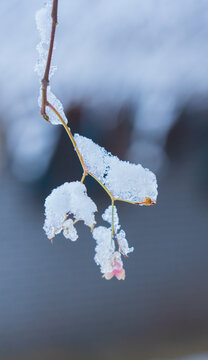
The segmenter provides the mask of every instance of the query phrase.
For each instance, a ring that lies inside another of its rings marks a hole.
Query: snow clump
[[[129,248],[124,231],[120,229],[119,221],[117,209],[114,205],[113,210],[111,204],[105,211],[102,218],[111,225],[108,228],[103,226],[96,227],[93,231],[93,237],[96,241],[95,254],[95,260],[96,264],[100,266],[100,270],[104,277],[108,280],[115,276],[119,280],[125,280],[125,271],[123,268],[123,262],[121,258],[121,254],[126,256],[135,249],[133,247]],[[118,250],[116,250],[116,245],[118,245]],[[113,224],[113,230],[111,229]]]
[[[76,230],[73,224],[79,220],[83,220],[85,225],[89,226],[91,229],[95,224],[95,212],[98,210],[95,204],[92,200],[87,194],[85,185],[78,181],[75,182],[67,182],[60,186],[52,190],[52,191],[45,201],[45,222],[43,228],[48,238],[51,239],[57,234],[59,234],[63,229],[63,235],[68,238],[74,241],[78,238]],[[73,221],[67,218],[72,215]]]
[[[156,176],[148,169],[144,168],[139,164],[133,164],[127,161],[120,160],[117,156],[113,156],[110,152],[108,152],[102,147],[94,143],[92,140],[78,134],[76,133],[74,137],[79,150],[82,156],[88,172],[96,176],[99,180],[111,193],[115,199],[137,203],[141,205],[150,205],[156,202],[158,192],[157,189],[157,185]]]

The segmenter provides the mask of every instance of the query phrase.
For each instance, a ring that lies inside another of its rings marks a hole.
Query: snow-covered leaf
[[[95,217],[94,213],[98,210],[95,204],[92,200],[87,194],[85,185],[78,181],[74,182],[67,182],[51,191],[51,194],[46,198],[45,203],[45,218],[44,229],[49,239],[53,238],[54,236],[62,231],[64,223],[67,219],[67,217],[71,215],[75,221],[83,220],[85,224],[91,228],[95,223]],[[72,238],[75,239],[75,234]]]
[[[157,189],[157,185],[156,176],[148,169],[144,168],[139,164],[133,164],[127,161],[120,160],[117,156],[113,156],[110,152],[108,152],[102,147],[94,143],[92,140],[78,134],[76,133],[74,137],[80,152],[86,165],[88,172],[93,174],[111,192],[115,199],[119,199],[136,203],[143,205],[150,205],[156,202],[158,192]]]

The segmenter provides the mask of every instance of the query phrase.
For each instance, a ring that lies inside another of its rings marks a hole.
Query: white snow
[[[112,223],[112,206],[110,205],[105,211],[102,216],[103,220],[107,222],[111,225]],[[117,209],[115,205],[114,204],[113,213],[114,229],[116,233],[118,231],[120,227],[119,223],[119,219]]]
[[[97,245],[96,244],[95,251],[96,253],[94,258],[97,265],[99,265],[101,270],[101,273],[106,274],[104,273],[109,273],[113,270],[111,262],[112,257],[115,252],[115,246],[114,242],[111,241],[111,230],[112,229],[101,226],[97,227],[93,230],[93,237],[96,241]]]
[[[78,235],[76,229],[73,224],[73,220],[71,219],[69,219],[65,221],[63,225],[63,233],[64,237],[71,240],[72,241],[76,241],[78,239]]]
[[[157,189],[157,185],[156,176],[149,170],[144,168],[139,164],[131,164],[130,162],[121,160],[116,156],[114,156],[103,148],[93,142],[92,140],[78,134],[75,134],[74,138],[85,163],[88,171],[97,177],[107,188],[111,192],[115,198],[138,203],[144,202],[145,198],[149,198],[154,202],[156,201],[158,192]]]
[[[101,273],[105,274],[106,279],[110,279],[112,277],[112,273],[115,269],[119,270],[123,269],[123,263],[121,258],[121,254],[126,256],[134,250],[134,247],[129,248],[128,243],[126,239],[126,235],[124,231],[120,230],[119,219],[116,206],[114,205],[113,213],[114,215],[114,234],[112,234],[112,206],[110,205],[104,212],[102,216],[103,219],[110,224],[110,227],[101,226],[94,228],[93,233],[93,237],[96,241],[95,253],[95,257],[94,257],[96,264],[100,266]],[[115,249],[118,248],[118,250]]]
[[[59,99],[52,93],[51,88],[52,87],[48,86],[47,91],[47,98],[49,102],[59,113],[66,124],[68,123],[68,121],[65,115],[64,111],[63,106]],[[55,125],[59,125],[62,124],[58,117],[50,107],[46,106],[46,112],[49,118],[51,124]],[[41,87],[40,90],[40,94],[38,100],[39,107],[41,108],[42,94]]]
[[[43,77],[45,69],[47,57],[50,41],[50,37],[52,21],[51,14],[52,5],[52,1],[47,1],[44,7],[37,11],[35,17],[36,21],[36,25],[40,35],[40,41],[37,46],[37,49],[39,56],[38,60],[35,66],[35,70],[38,74],[41,82]],[[52,67],[49,76],[50,78],[56,68]]]
[[[126,239],[126,235],[124,230],[120,229],[121,227],[119,223],[119,219],[117,209],[118,208],[114,205],[113,211],[114,227],[114,234],[113,239],[115,238],[118,243],[119,250],[120,250],[123,255],[128,255],[128,253],[133,252],[134,248],[133,247],[129,248],[128,243]],[[105,211],[102,216],[103,220],[104,220],[110,224],[110,229],[112,229],[112,205],[110,205]]]
[[[50,0],[46,2],[43,8],[39,9],[36,13],[35,17],[36,21],[36,25],[38,30],[40,34],[41,42],[48,45],[50,41],[50,36],[52,20],[51,15],[52,5],[52,1]]]
[[[124,230],[121,230],[120,232],[116,234],[116,238],[117,238],[119,244],[120,250],[122,253],[122,254],[127,256],[129,252],[130,253],[134,251],[134,248],[133,247],[129,248],[128,243],[126,239],[126,235]]]
[[[85,185],[78,181],[69,183],[67,182],[51,191],[51,194],[46,198],[45,203],[45,218],[44,229],[49,239],[53,238],[55,234],[61,233],[65,221],[68,215],[72,215],[74,220],[83,220],[86,226],[92,227],[95,223],[95,217],[94,213],[98,210],[95,204],[92,200],[87,194]],[[76,234],[72,234],[73,240],[75,240]],[[67,235],[67,230],[65,227],[65,235]],[[66,223],[69,228],[71,223]]]

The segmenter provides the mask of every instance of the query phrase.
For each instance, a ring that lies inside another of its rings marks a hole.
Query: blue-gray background
[[[207,237],[208,197],[208,128],[207,117],[208,73],[207,61],[208,1],[159,1],[156,8],[154,1],[112,1],[90,2],[79,0],[74,4],[60,0],[60,13],[54,62],[59,66],[52,80],[52,88],[64,105],[72,130],[89,137],[123,159],[139,162],[156,172],[159,185],[158,204],[153,207],[136,207],[118,203],[120,220],[135,251],[125,261],[126,281],[104,281],[94,261],[94,242],[88,230],[79,224],[79,240],[74,244],[59,236],[52,247],[42,230],[44,199],[55,185],[81,178],[81,168],[63,129],[51,126],[41,119],[37,105],[38,81],[33,69],[37,56],[35,49],[38,38],[34,18],[35,11],[43,2],[11,1],[0,5],[1,14],[0,101],[1,108],[0,115],[0,359],[77,359],[85,357],[91,359],[177,359],[193,354],[204,354],[202,359],[208,359],[208,288],[207,284],[208,264],[208,241]],[[102,190],[91,180],[87,179],[88,192],[95,201],[101,214],[109,202]]]

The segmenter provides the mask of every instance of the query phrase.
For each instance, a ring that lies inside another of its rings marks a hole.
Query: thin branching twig
[[[55,34],[57,23],[58,2],[58,1],[59,0],[53,0],[52,10],[51,14],[52,20],[51,34],[50,39],[50,44],[47,59],[44,75],[41,81],[42,85],[42,95],[41,114],[45,120],[49,121],[48,115],[46,114],[47,96],[47,88],[49,85],[49,76],[53,51],[54,45]]]
[[[121,201],[136,205],[142,204],[143,205],[151,205],[156,204],[149,198],[145,198],[143,202],[139,203],[126,200],[115,197],[105,185],[93,174],[88,170],[83,158],[79,150],[75,140],[71,131],[58,111],[48,100],[47,95],[47,89],[49,85],[49,77],[52,57],[54,46],[54,42],[57,23],[58,0],[53,0],[52,11],[51,13],[52,21],[50,40],[50,43],[47,58],[45,70],[44,75],[41,81],[42,85],[41,114],[46,121],[51,122],[46,112],[46,107],[49,107],[59,119],[61,124],[62,124],[70,139],[81,164],[83,171],[83,175],[81,181],[83,183],[87,175],[89,175],[95,179],[105,191],[111,199],[112,211],[111,237],[112,241],[115,235],[114,222],[114,201]],[[119,245],[120,252],[122,250]]]

